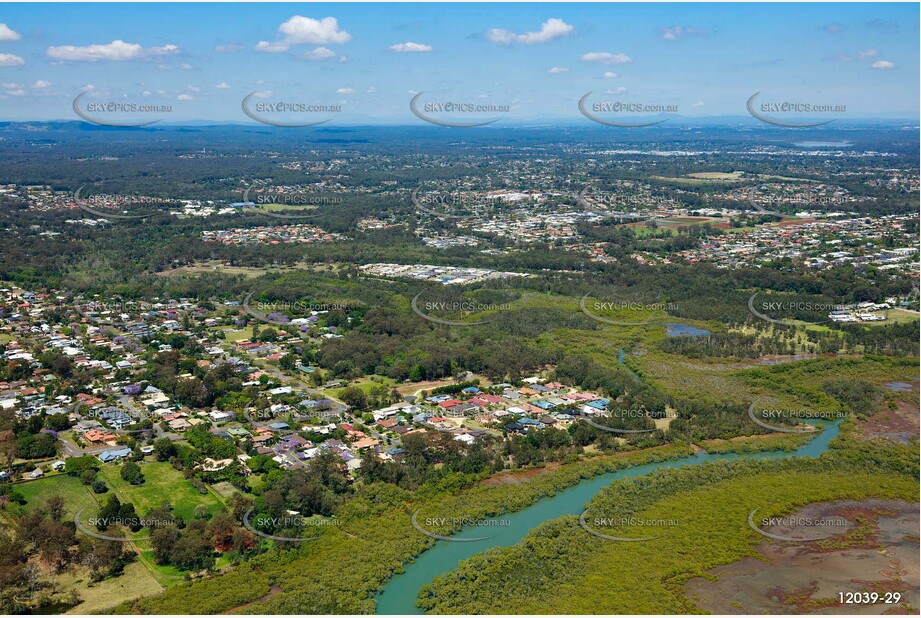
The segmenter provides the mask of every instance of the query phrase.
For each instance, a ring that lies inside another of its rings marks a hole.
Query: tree
[[[170,563],[179,568],[187,570],[210,568],[214,565],[215,559],[213,555],[215,544],[207,528],[208,523],[203,520],[193,520],[178,536],[170,553]]]
[[[45,427],[54,431],[62,431],[68,429],[70,425],[68,418],[66,414],[54,414],[46,417],[45,422]]]
[[[179,529],[174,526],[161,526],[153,529],[150,535],[152,551],[156,562],[161,565],[168,565],[172,563],[172,555],[179,538]]]
[[[115,493],[109,495],[106,504],[101,508],[97,517],[96,526],[100,531],[105,531],[110,523],[113,523],[117,520],[121,504]]]
[[[140,485],[144,483],[145,479],[138,464],[132,461],[129,461],[122,465],[120,472],[122,478],[129,483],[133,485]]]
[[[153,445],[157,461],[162,462],[169,461],[170,458],[176,455],[176,450],[172,441],[168,438],[164,437],[156,440]]]
[[[226,552],[232,548],[235,529],[235,523],[232,515],[226,511],[222,511],[212,518],[208,524],[208,532],[213,538],[215,547],[222,552]]]
[[[356,386],[350,386],[340,391],[340,398],[343,402],[352,407],[359,410],[365,410],[368,405],[368,399],[366,393],[360,388]]]
[[[65,501],[63,497],[59,495],[53,495],[48,498],[45,505],[45,510],[52,521],[60,521],[64,515],[65,509]]]
[[[296,367],[296,357],[292,354],[287,354],[279,360],[279,366],[283,369],[290,371],[294,371]]]
[[[18,441],[18,456],[24,459],[33,459],[53,457],[57,451],[57,439],[53,434],[47,433],[40,433],[36,434],[27,434],[20,437]]]

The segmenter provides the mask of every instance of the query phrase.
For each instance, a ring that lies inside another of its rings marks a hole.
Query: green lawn
[[[226,481],[223,481],[210,486],[223,502],[240,493],[240,491],[230,483]]]
[[[343,390],[349,387],[356,386],[362,389],[365,393],[369,393],[372,388],[383,386],[388,388],[393,388],[397,383],[395,380],[382,376],[373,375],[375,376],[368,376],[357,381],[351,382],[345,387],[330,390],[329,392],[333,397],[340,398]]]
[[[142,562],[139,560],[126,566],[122,575],[88,585],[89,575],[83,568],[76,571],[65,571],[56,576],[56,585],[64,592],[75,590],[82,602],[66,612],[70,614],[99,614],[119,604],[141,596],[149,596],[161,592],[163,588]]]
[[[274,212],[295,211],[294,214],[298,214],[297,211],[304,211],[315,210],[319,207],[316,205],[280,204],[282,203],[269,203],[267,204],[261,204],[258,209],[263,211]]]
[[[200,494],[196,488],[168,463],[162,462],[141,463],[141,469],[146,480],[143,485],[133,486],[122,479],[120,473],[120,466],[104,466],[100,474],[122,502],[132,502],[139,514],[144,514],[166,502],[172,504],[175,514],[180,515],[187,521],[193,518],[195,509],[199,505],[205,505],[212,514],[221,510],[222,504],[214,493]]]
[[[889,323],[899,323],[917,321],[919,317],[918,313],[902,309],[892,309],[873,313],[879,313],[886,316],[886,321],[873,324],[882,325]]]
[[[250,339],[252,336],[252,326],[247,326],[239,330],[229,327],[222,327],[216,330],[223,330],[227,341],[232,342],[240,341],[246,339]]]
[[[158,583],[163,587],[167,587],[184,581],[184,572],[176,567],[168,565],[159,565],[155,563],[154,556],[149,543],[143,543],[139,545],[139,551],[138,560]]]
[[[70,518],[82,508],[87,507],[91,510],[98,508],[98,502],[100,498],[104,499],[105,494],[97,495],[87,486],[83,485],[78,478],[62,474],[17,485],[16,490],[23,495],[27,502],[22,508],[22,512],[30,512],[44,504],[50,496],[59,495],[65,499],[66,518]]]

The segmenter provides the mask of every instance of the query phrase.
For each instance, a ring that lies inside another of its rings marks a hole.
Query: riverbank
[[[587,478],[570,488],[538,501],[534,505],[520,511],[497,517],[489,518],[484,522],[461,529],[453,539],[473,539],[491,535],[484,540],[465,542],[439,541],[392,579],[377,598],[377,614],[417,614],[423,611],[415,605],[419,592],[437,576],[449,573],[458,567],[462,561],[473,557],[487,550],[514,546],[529,534],[532,529],[557,518],[580,513],[585,505],[600,491],[612,482],[637,477],[672,468],[722,461],[733,461],[744,457],[762,459],[796,457],[817,457],[827,449],[830,441],[837,436],[840,422],[824,424],[824,430],[814,436],[813,440],[793,451],[775,451],[758,453],[745,456],[733,453],[707,454],[695,454],[677,458],[664,458],[657,461],[631,467],[625,467]]]

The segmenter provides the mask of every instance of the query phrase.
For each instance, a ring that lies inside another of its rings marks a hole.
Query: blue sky
[[[84,90],[87,100],[173,105],[167,121],[195,119],[249,121],[240,110],[241,99],[255,90],[258,99],[342,106],[331,122],[419,123],[408,108],[413,94],[424,91],[423,101],[449,101],[509,105],[505,119],[580,118],[576,102],[590,90],[594,100],[678,106],[678,113],[690,116],[745,115],[745,100],[759,90],[769,99],[847,105],[846,117],[919,116],[919,5],[906,3],[738,4],[97,4],[3,4],[0,10],[0,119],[76,119],[70,104]]]

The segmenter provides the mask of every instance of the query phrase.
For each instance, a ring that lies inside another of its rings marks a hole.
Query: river
[[[718,460],[763,459],[790,457],[817,457],[826,450],[830,441],[838,435],[840,420],[829,424],[816,420],[811,422],[824,430],[815,438],[793,452],[777,451],[753,454],[700,454],[679,459],[632,467],[584,480],[572,487],[559,492],[555,496],[544,498],[523,510],[488,519],[491,523],[508,522],[503,525],[465,527],[451,537],[455,539],[489,537],[483,540],[468,542],[452,542],[440,540],[410,563],[404,565],[405,572],[394,576],[377,597],[376,613],[385,615],[402,614],[423,614],[422,610],[415,605],[420,589],[438,576],[454,570],[461,561],[493,547],[503,547],[517,544],[534,527],[546,521],[568,515],[579,515],[597,492],[614,481],[640,476],[661,469],[700,464]]]

